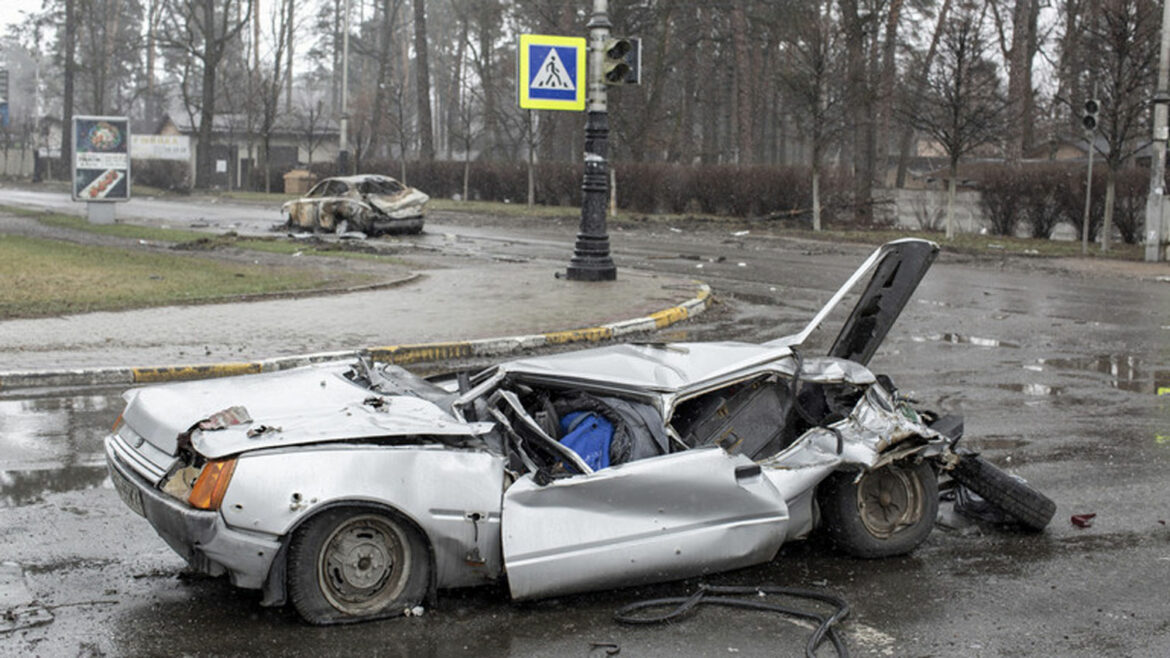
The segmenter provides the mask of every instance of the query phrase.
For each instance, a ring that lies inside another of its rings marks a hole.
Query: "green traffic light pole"
[[[607,145],[608,134],[607,97],[603,68],[604,50],[611,25],[607,13],[607,0],[593,0],[593,13],[587,26],[590,30],[590,41],[587,92],[587,116],[585,130],[583,193],[580,225],[573,256],[566,272],[567,279],[582,281],[616,281],[616,267],[611,257],[606,225],[606,209],[608,198],[608,182]]]

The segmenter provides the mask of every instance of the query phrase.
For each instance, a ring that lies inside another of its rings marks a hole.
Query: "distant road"
[[[206,224],[212,227],[248,231],[267,231],[271,226],[280,222],[281,218],[278,204],[251,204],[224,202],[205,197],[158,199],[142,197],[116,204],[117,217],[153,224],[164,224],[178,226]],[[86,211],[85,203],[73,201],[68,193],[5,188],[0,190],[0,204],[40,209],[84,216]]]

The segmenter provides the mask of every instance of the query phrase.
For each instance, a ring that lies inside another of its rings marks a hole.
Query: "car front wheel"
[[[850,555],[863,558],[880,558],[908,553],[924,541],[932,530],[938,511],[938,491],[937,476],[931,464],[922,460],[916,464],[907,462],[894,463],[858,476],[856,472],[836,472],[823,482],[818,492],[824,530],[836,546]]]
[[[348,508],[327,511],[312,519],[296,532],[289,547],[288,580],[290,597],[299,614],[307,621],[314,624],[342,623],[400,615],[423,602],[429,585],[429,559],[424,541],[413,527],[396,516],[379,510]]]

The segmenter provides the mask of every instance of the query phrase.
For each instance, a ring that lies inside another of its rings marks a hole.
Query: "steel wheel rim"
[[[358,615],[380,610],[402,593],[409,578],[410,548],[399,526],[384,517],[370,514],[353,517],[338,525],[326,539],[318,556],[317,573],[320,588],[327,601],[337,609],[348,614]]]
[[[891,464],[876,471],[865,473],[857,487],[857,498],[860,520],[870,534],[877,538],[886,539],[903,529],[919,522],[924,514],[925,504],[925,494],[922,484],[913,471]]]

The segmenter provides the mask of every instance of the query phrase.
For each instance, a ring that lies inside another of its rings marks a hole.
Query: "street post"
[[[593,0],[593,15],[588,24],[590,32],[587,96],[587,117],[585,131],[584,168],[581,219],[573,256],[566,272],[568,279],[584,281],[616,281],[616,267],[611,257],[606,225],[606,208],[608,201],[608,182],[607,145],[608,134],[607,93],[603,75],[604,52],[611,25],[607,12],[607,0]]]

